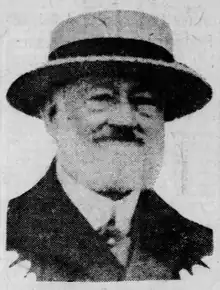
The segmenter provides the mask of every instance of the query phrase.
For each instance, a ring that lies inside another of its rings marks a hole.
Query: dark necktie
[[[106,239],[106,243],[109,245],[112,252],[116,257],[122,265],[126,265],[128,254],[129,247],[131,242],[129,235],[129,233],[127,234],[123,234],[120,230],[116,228],[115,217],[114,215],[109,221],[106,226],[103,227],[99,233],[101,235]]]

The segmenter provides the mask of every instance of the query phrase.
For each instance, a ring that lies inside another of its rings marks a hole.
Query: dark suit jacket
[[[180,269],[186,269],[190,272],[193,265],[198,264],[202,266],[206,266],[201,260],[201,258],[212,253],[212,230],[182,217],[179,213],[167,204],[152,190],[142,192],[139,199],[132,221],[131,237],[132,241],[129,256],[129,261],[126,267],[122,266],[111,252],[104,238],[96,233],[87,221],[73,204],[63,190],[56,176],[55,167],[55,162],[53,162],[47,174],[30,190],[9,202],[7,226],[7,250],[16,250],[19,254],[18,262],[24,259],[30,260],[32,264],[30,271],[36,273],[38,281],[106,281],[180,279],[179,273]]]

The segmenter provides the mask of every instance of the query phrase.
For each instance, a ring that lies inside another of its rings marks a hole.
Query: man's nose
[[[136,125],[136,114],[134,109],[129,102],[122,102],[118,104],[117,104],[110,114],[110,123],[118,125]]]

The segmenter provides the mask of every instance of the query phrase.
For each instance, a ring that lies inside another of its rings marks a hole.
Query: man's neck
[[[133,191],[127,196],[120,200],[115,201],[105,196],[98,194],[82,185],[77,183],[63,168],[58,161],[56,167],[57,173],[57,177],[61,184],[64,190],[72,202],[87,219],[94,229],[97,229],[103,226],[111,218],[113,210],[117,211],[116,212],[116,220],[120,228],[125,228],[129,227],[131,218],[132,218],[137,202],[139,197],[140,191]]]

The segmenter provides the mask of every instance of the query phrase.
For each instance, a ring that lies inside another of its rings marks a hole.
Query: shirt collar
[[[116,218],[116,225],[118,229],[125,233],[129,231],[130,226],[130,222],[134,212],[139,197],[140,191],[138,190],[133,192],[128,196],[118,201],[114,201],[108,198],[104,197],[80,184],[76,183],[64,170],[61,164],[57,161],[56,169],[57,177],[61,184],[64,190],[70,199],[83,215],[95,230],[97,230],[106,225],[114,213]]]

